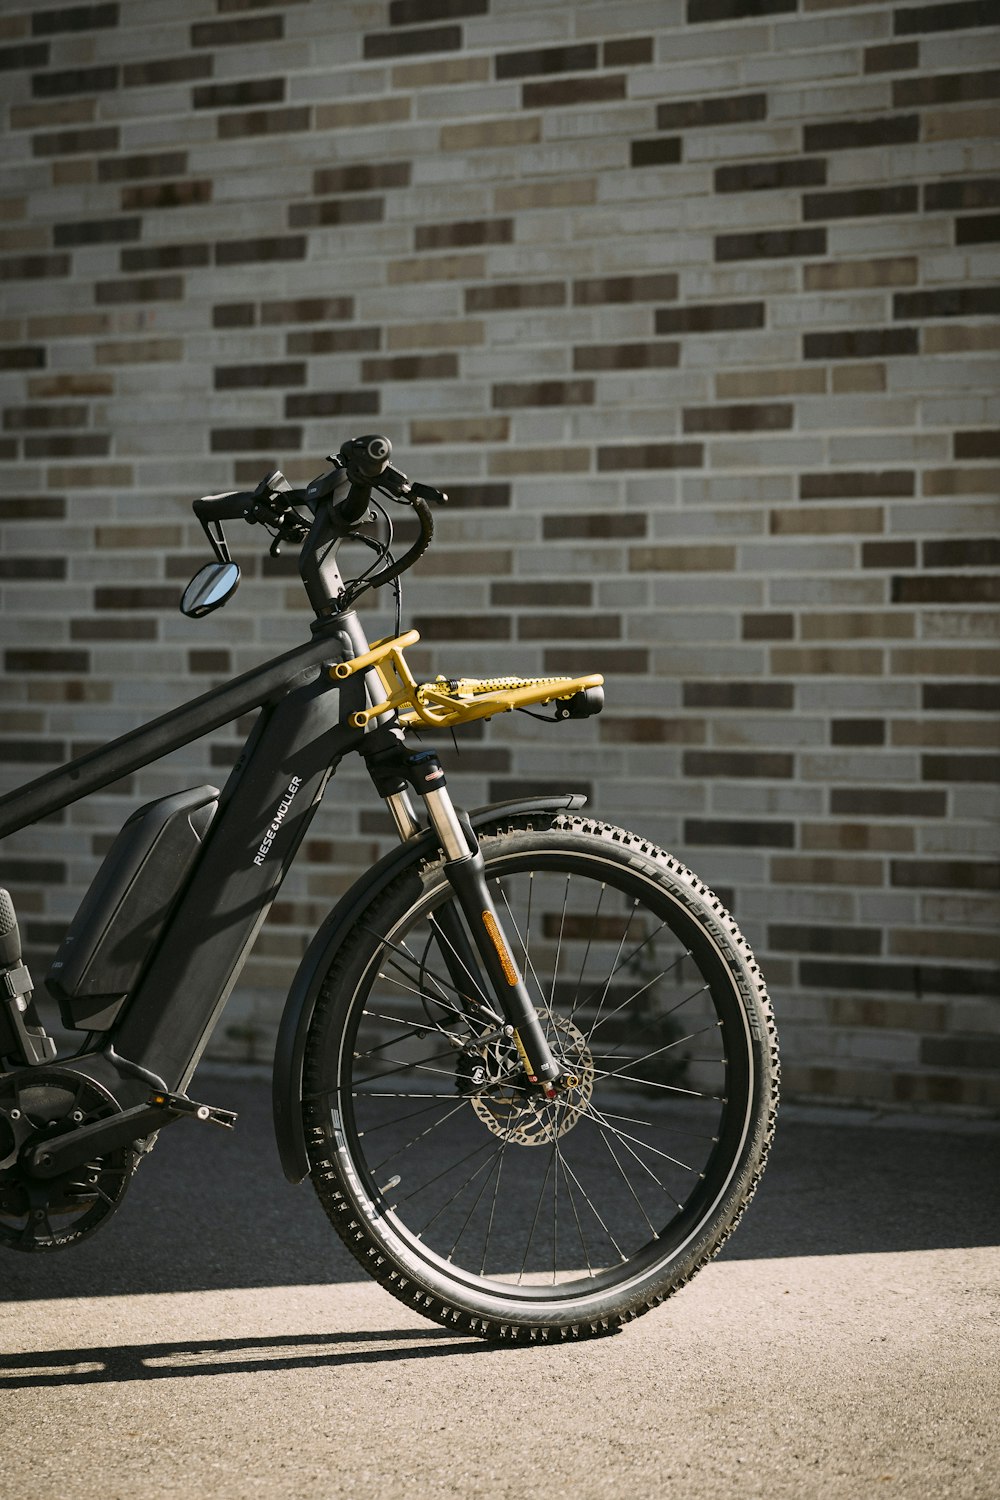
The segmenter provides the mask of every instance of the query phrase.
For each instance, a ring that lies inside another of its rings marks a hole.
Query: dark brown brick
[[[193,107],[197,109],[231,109],[255,105],[281,102],[285,99],[286,83],[284,77],[272,77],[203,85],[195,87],[192,92]]]
[[[717,235],[715,239],[715,259],[720,262],[757,259],[768,259],[795,256],[825,255],[827,248],[827,232],[825,228],[754,231]]]
[[[893,11],[894,35],[911,35],[967,28],[995,27],[997,22],[997,11],[993,0],[950,0],[950,3],[943,3],[900,8]]]
[[[919,335],[917,327],[895,328],[867,328],[845,331],[807,333],[803,335],[803,357],[807,359],[873,359],[892,356],[919,354]]]
[[[490,594],[491,604],[501,608],[527,607],[536,609],[544,606],[553,609],[589,607],[593,600],[593,587],[589,582],[581,581],[566,582],[540,579],[532,581],[497,581],[491,584]]]
[[[276,386],[281,387],[304,384],[306,379],[306,362],[283,363],[266,363],[226,366],[216,366],[214,373],[214,385],[217,390],[259,388]]]
[[[414,242],[416,250],[452,249],[485,244],[510,244],[514,238],[514,221],[510,218],[416,225]]]
[[[831,813],[836,816],[873,817],[899,817],[915,819],[945,817],[947,812],[947,797],[945,792],[919,789],[907,790],[881,787],[855,788],[834,786],[831,790]]]
[[[192,23],[190,39],[192,47],[209,47],[231,45],[251,45],[280,39],[284,33],[284,18],[279,15],[262,17],[251,17],[241,16],[234,21]]]
[[[42,580],[48,581],[66,578],[66,561],[62,558],[10,556],[0,558],[0,578],[22,581]]]
[[[193,204],[211,202],[213,185],[210,179],[189,179],[184,181],[169,181],[125,187],[122,191],[121,205],[123,210],[142,210],[191,206]]]
[[[36,68],[45,68],[49,61],[50,51],[49,44],[44,43],[27,43],[8,47],[0,48],[0,71],[14,71],[21,72]]]
[[[646,648],[622,646],[605,646],[586,643],[579,647],[554,647],[543,651],[543,670],[545,674],[576,675],[598,672],[607,676],[620,675],[649,675],[649,652]]]
[[[35,133],[32,138],[32,151],[35,156],[43,157],[54,156],[87,155],[115,151],[118,147],[120,134],[118,126],[99,127],[61,130],[49,133]]]
[[[157,58],[124,64],[122,82],[124,87],[147,88],[194,81],[212,76],[214,63],[211,55],[186,55],[170,58]]]
[[[818,473],[804,473],[799,476],[799,495],[802,500],[825,500],[837,498],[910,497],[915,494],[915,473],[907,470],[869,471],[834,471]]]
[[[614,67],[619,68],[640,66],[654,61],[654,43],[652,37],[632,37],[606,40],[602,44],[602,62],[605,67]]]
[[[604,304],[672,300],[678,296],[678,276],[674,273],[655,273],[643,275],[627,275],[580,279],[573,282],[573,301],[575,305],[591,306]]]
[[[41,884],[66,884],[66,869],[63,861],[25,858],[5,858],[5,874],[11,883],[17,882]]]
[[[517,625],[518,640],[569,640],[574,641],[613,640],[621,637],[621,619],[604,613],[571,614],[551,613],[519,615]]]
[[[683,146],[682,137],[675,135],[632,140],[630,148],[630,156],[631,166],[639,168],[653,166],[679,164],[682,159]]]
[[[597,467],[600,472],[634,469],[698,468],[704,465],[704,445],[700,443],[678,443],[642,443],[599,447],[597,453]]]
[[[803,959],[800,965],[800,981],[804,986],[823,989],[899,992],[918,995],[983,993],[983,984],[988,978],[988,972],[921,964],[895,964]]]
[[[179,269],[193,267],[208,266],[211,258],[211,249],[209,245],[188,242],[177,244],[143,246],[122,250],[120,258],[122,271],[133,272]]]
[[[461,615],[418,615],[414,621],[414,626],[425,640],[452,642],[458,640],[509,640],[511,636],[511,620],[503,615]]]
[[[839,746],[877,746],[884,745],[886,740],[886,725],[884,719],[851,719],[831,720],[831,744]]]
[[[553,281],[530,283],[491,283],[467,288],[465,294],[465,311],[502,311],[523,308],[566,305],[567,297],[566,283]]]
[[[862,543],[862,566],[868,568],[908,568],[917,566],[916,542],[906,540],[892,540],[890,541],[867,541]]]
[[[589,800],[593,800],[593,785],[589,780],[574,772],[572,776],[548,781],[531,778],[507,778],[490,780],[488,791],[488,796],[491,801],[502,801],[536,795],[547,795],[560,796],[568,790],[582,794]]]
[[[161,276],[117,281],[97,282],[95,289],[95,300],[100,305],[168,300],[180,300],[185,292],[183,278],[179,276]]]
[[[397,32],[370,33],[363,38],[363,55],[365,59],[378,59],[419,54],[460,50],[462,46],[462,28],[458,25],[444,25]]]
[[[458,508],[483,509],[508,508],[511,503],[511,485],[503,483],[492,483],[471,484],[448,485],[449,504]]]
[[[942,1068],[967,1068],[982,1072],[1000,1070],[1000,1039],[991,1035],[977,1035],[969,1037],[924,1037],[921,1042],[920,1061],[927,1066]],[[950,980],[950,986],[944,993],[973,993],[995,998],[1000,984],[1000,976],[989,970],[949,970],[934,971]],[[926,974],[927,966],[921,966],[920,974]],[[938,985],[926,985],[926,989],[937,989]]]
[[[498,383],[492,387],[492,405],[499,409],[541,406],[576,406],[593,404],[595,397],[595,386],[593,380],[546,380],[530,382],[510,383]]]
[[[990,243],[1000,240],[1000,214],[992,214],[969,217],[960,217],[956,220],[955,233],[956,245]]]
[[[121,80],[121,69],[116,65],[104,65],[87,68],[77,68],[33,74],[32,79],[32,95],[37,98],[53,98],[71,95],[107,92],[118,88]]]
[[[887,116],[857,120],[833,120],[805,126],[803,133],[804,150],[811,151],[852,150],[918,142],[920,134],[920,120],[917,114],[899,116]]]
[[[590,539],[632,539],[646,536],[647,520],[645,512],[617,512],[604,511],[595,513],[557,514],[543,516],[542,534],[545,539],[585,538]]]
[[[660,130],[678,130],[703,128],[707,126],[721,126],[767,119],[767,95],[763,92],[666,103],[657,105],[657,125]]]
[[[950,754],[928,754],[921,755],[921,780],[926,781],[943,781],[951,783],[981,782],[993,785],[1000,781],[1000,755]]]
[[[682,307],[658,309],[655,315],[655,331],[659,334],[718,332],[763,327],[765,322],[765,304],[761,301],[749,302],[689,304]]]
[[[297,451],[301,446],[302,429],[298,426],[260,426],[239,428],[212,428],[210,435],[210,451],[215,452],[240,452],[248,449],[278,452],[285,450]]]
[[[45,519],[64,519],[66,512],[66,502],[63,497],[57,496],[32,495],[23,497],[0,499],[0,520],[6,523],[17,522],[34,522]]]
[[[1000,566],[1000,538],[991,537],[960,537],[934,541],[928,540],[923,543],[923,563],[926,568],[955,568]],[[984,434],[995,442],[1000,440],[1000,434]]]
[[[188,670],[193,674],[229,675],[232,671],[231,653],[227,650],[218,648],[206,648],[202,649],[189,649],[188,654]]]
[[[307,246],[307,237],[302,235],[264,237],[238,241],[218,242],[215,246],[215,263],[220,266],[257,262],[304,259]]]
[[[65,742],[36,739],[6,738],[0,744],[0,761],[29,765],[36,764],[61,764],[67,759],[67,752]]]
[[[70,622],[71,640],[84,642],[156,640],[158,635],[158,623],[156,619],[144,619],[131,616],[126,619],[96,619],[74,620]]]
[[[771,751],[748,751],[691,749],[684,752],[682,764],[684,776],[695,778],[709,777],[783,779],[791,778],[795,772],[795,757],[791,753]]]
[[[924,207],[930,211],[948,211],[968,209],[992,208],[1000,206],[1000,177],[949,179],[926,184],[924,188]]]
[[[497,54],[495,61],[495,74],[497,78],[522,78],[534,75],[582,72],[598,68],[598,50],[596,45],[588,43]]]
[[[370,352],[381,348],[381,329],[377,327],[347,327],[314,329],[290,333],[287,338],[287,353],[292,354],[316,354],[350,352]]]
[[[348,224],[374,223],[383,221],[385,213],[384,198],[349,197],[302,203],[294,203],[289,206],[288,219],[290,228],[304,228]]]
[[[893,576],[891,594],[893,604],[972,604],[1000,602],[1000,575],[977,575],[964,573],[959,575]]]
[[[297,322],[316,322],[339,321],[353,318],[355,307],[353,297],[348,296],[304,298],[278,301],[266,301],[261,304],[260,315],[262,324],[283,324]]]
[[[963,316],[995,316],[1000,313],[1000,286],[938,288],[932,291],[896,292],[893,298],[893,317],[901,319],[921,319]]]
[[[870,46],[864,49],[864,74],[912,71],[919,67],[919,44],[914,42]]]
[[[919,191],[915,184],[900,184],[884,188],[855,188],[816,193],[806,193],[803,198],[803,217],[807,220],[851,218],[916,213],[919,209]]]
[[[522,85],[522,101],[524,109],[528,109],[595,104],[618,100],[626,98],[627,79],[625,74],[604,74],[597,76],[558,78],[543,82],[529,82]]]
[[[967,860],[898,859],[890,862],[891,885],[898,887],[992,891],[1000,889],[1000,863]]]
[[[119,5],[115,3],[101,3],[66,7],[43,11],[32,16],[32,35],[52,35],[65,32],[88,31],[111,28],[119,25]]]
[[[456,379],[459,373],[458,358],[452,351],[447,353],[408,355],[363,360],[361,378],[366,381],[378,382],[432,379]]]
[[[688,432],[734,432],[788,430],[793,424],[794,408],[792,403],[736,404],[708,407],[691,407],[683,409],[683,431]]]
[[[1000,94],[1000,70],[931,75],[893,80],[893,106],[899,108],[973,101],[993,98]]]
[[[176,603],[176,591],[173,586],[160,588],[144,583],[138,586],[103,586],[95,589],[95,610],[149,611],[172,606]]]
[[[98,181],[105,182],[164,177],[187,172],[188,154],[185,150],[103,158],[97,162]]]
[[[73,435],[66,434],[51,436],[26,438],[24,444],[24,455],[26,459],[42,458],[103,457],[110,452],[111,441],[109,434],[90,433]]]
[[[1000,706],[1000,687],[994,682],[971,682],[928,683],[922,684],[922,708],[929,712],[967,712],[996,714]]]
[[[74,428],[88,425],[89,407],[82,405],[47,405],[5,408],[2,426],[9,431]]]
[[[719,193],[745,192],[824,185],[826,181],[826,163],[824,159],[803,157],[762,160],[722,166],[715,169],[714,178],[715,191]],[[827,149],[823,147],[812,148],[807,144],[806,149]]]
[[[45,347],[40,345],[21,345],[0,348],[0,369],[40,369],[46,366],[47,352]]]
[[[1000,459],[1000,433],[991,428],[975,432],[957,432],[952,439],[956,459]]]
[[[407,161],[392,161],[388,162],[359,163],[319,169],[314,174],[313,185],[314,192],[320,196],[349,193],[364,193],[382,189],[409,186],[412,172],[411,163]]]
[[[52,649],[32,648],[9,648],[4,653],[5,670],[12,673],[49,673],[61,676],[69,674],[87,674],[90,670],[91,658],[89,652],[81,650],[68,650],[62,647]],[[9,872],[5,862],[5,873]]]
[[[680,346],[677,342],[660,341],[644,343],[577,346],[573,352],[573,368],[577,371],[607,371],[649,368],[674,368],[679,364]]]
[[[794,616],[790,614],[771,613],[767,614],[744,614],[741,623],[741,637],[745,640],[790,640],[794,638],[795,626]]]
[[[54,245],[58,248],[112,242],[131,241],[139,238],[141,233],[141,220],[137,217],[119,219],[104,217],[100,219],[58,224],[53,226]]]
[[[734,20],[792,12],[798,8],[798,0],[687,0],[687,20],[689,24]]]
[[[377,415],[380,410],[380,397],[377,391],[360,389],[344,392],[312,392],[300,395],[288,395],[285,404],[285,417],[290,418],[315,418],[333,416],[362,416]]]
[[[795,848],[795,827],[794,823],[765,820],[718,819],[692,819],[685,819],[683,836],[686,844],[733,847]]]
[[[276,134],[282,135],[309,130],[312,123],[310,106],[276,108],[271,110],[258,110],[221,114],[217,118],[217,135],[220,140],[225,140]]]
[[[779,951],[802,952],[811,954],[878,955],[881,950],[881,933],[879,929],[848,926],[829,927],[818,925],[777,924],[768,927],[768,946]]]
[[[389,8],[389,25],[409,25],[425,22],[453,19],[488,14],[490,0],[391,0]]]
[[[28,280],[67,276],[72,268],[72,258],[67,254],[38,254],[3,258],[0,262],[0,278],[7,280]]]

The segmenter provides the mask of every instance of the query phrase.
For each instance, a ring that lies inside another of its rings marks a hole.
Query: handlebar
[[[266,524],[275,535],[274,552],[282,541],[305,543],[302,552],[303,567],[311,544],[333,545],[334,551],[344,539],[357,534],[358,524],[368,515],[373,490],[412,507],[420,523],[419,537],[399,560],[375,572],[369,572],[343,586],[340,605],[345,608],[364,591],[394,581],[423,555],[433,536],[433,521],[428,502],[445,503],[447,495],[429,486],[415,482],[389,464],[392,448],[389,439],[375,433],[348,441],[340,449],[332,469],[309,484],[304,490],[294,490],[279,470],[270,471],[252,492],[232,491],[199,498],[192,506],[219,558],[229,558],[220,522],[239,519]],[[346,484],[350,485],[344,498],[334,498]],[[310,522],[296,507],[311,513]]]

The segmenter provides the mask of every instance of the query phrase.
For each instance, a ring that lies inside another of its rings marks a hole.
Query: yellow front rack
[[[351,715],[349,723],[360,730],[377,717],[395,711],[403,725],[420,724],[449,727],[520,708],[572,698],[576,693],[604,685],[600,673],[577,677],[508,677],[488,679],[439,677],[431,682],[417,683],[402,653],[421,639],[416,629],[375,643],[369,651],[331,667],[331,676],[343,681],[357,672],[374,668],[387,695],[386,700]]]

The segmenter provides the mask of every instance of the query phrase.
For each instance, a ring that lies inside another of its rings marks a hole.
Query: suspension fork
[[[428,820],[445,855],[444,870],[464,920],[464,924],[454,903],[446,903],[434,916],[443,937],[442,950],[453,982],[462,994],[468,994],[470,980],[476,986],[476,974],[485,971],[489,986],[517,1047],[529,1081],[548,1091],[562,1079],[563,1069],[552,1052],[506,936],[503,923],[486,881],[485,863],[471,826],[461,820],[448,792],[444,773],[434,751],[411,753],[402,752],[396,764],[425,803]],[[401,838],[413,837],[420,828],[406,791],[382,792]]]

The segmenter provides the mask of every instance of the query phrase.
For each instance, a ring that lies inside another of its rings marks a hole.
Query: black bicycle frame
[[[146,1094],[151,1081],[170,1090],[184,1090],[270,907],[308,829],[328,781],[345,755],[358,749],[367,731],[349,726],[349,715],[385,698],[375,673],[360,673],[338,682],[324,668],[370,649],[358,616],[350,611],[317,623],[315,640],[274,659],[0,799],[0,838],[40,819],[256,708],[261,712],[225,785],[192,872],[133,990],[110,1030],[92,1039],[99,1051],[77,1054],[73,1067],[98,1077],[133,1078]]]

